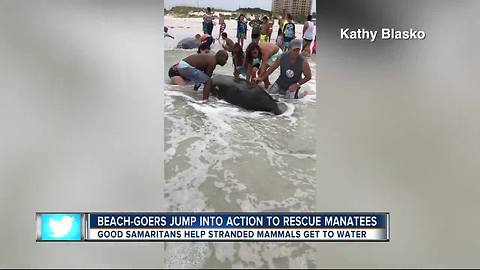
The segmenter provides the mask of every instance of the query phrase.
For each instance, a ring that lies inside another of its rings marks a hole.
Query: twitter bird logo
[[[41,214],[41,240],[49,240],[64,241],[81,240],[82,234],[81,236],[82,227],[81,218],[81,214]]]
[[[54,220],[53,218],[49,218],[49,225],[51,229],[52,233],[50,236],[54,238],[61,238],[68,234],[70,231],[72,227],[73,221],[73,217],[69,216],[63,216],[61,220],[59,221]]]

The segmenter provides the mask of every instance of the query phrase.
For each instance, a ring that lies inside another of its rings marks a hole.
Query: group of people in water
[[[208,7],[202,25],[203,35],[197,34],[191,45],[196,45],[197,53],[184,58],[170,68],[168,74],[173,84],[180,85],[194,82],[194,90],[198,90],[203,83],[203,99],[207,100],[212,90],[212,75],[217,65],[225,66],[231,53],[234,70],[232,75],[236,78],[243,76],[247,81],[257,84],[261,82],[268,93],[275,97],[281,95],[286,98],[301,98],[307,92],[300,92],[300,87],[311,79],[311,72],[309,64],[305,56],[309,56],[311,43],[315,40],[315,27],[312,21],[312,15],[308,16],[303,29],[303,40],[295,38],[295,25],[289,13],[279,19],[279,29],[277,38],[275,43],[270,43],[273,23],[267,16],[263,16],[261,20],[259,14],[247,24],[252,27],[251,42],[244,51],[243,47],[247,34],[248,27],[243,14],[238,17],[237,26],[237,42],[232,40],[225,31],[226,27],[224,14],[219,15],[220,32],[217,40],[221,41],[223,49],[218,50],[215,54],[211,54],[211,45],[216,41],[212,36],[214,15]],[[269,76],[280,67],[280,75],[272,85]],[[186,48],[186,40],[181,40],[177,48]],[[164,29],[168,35],[168,29]]]

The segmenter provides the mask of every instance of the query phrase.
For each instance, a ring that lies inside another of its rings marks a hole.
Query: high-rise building
[[[307,15],[311,14],[312,0],[272,0],[272,12],[281,14],[284,13],[289,13],[293,15],[293,16],[298,15]]]

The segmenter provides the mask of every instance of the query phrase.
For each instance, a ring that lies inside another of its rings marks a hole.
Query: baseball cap
[[[292,49],[296,49],[296,48],[300,49],[302,48],[302,44],[301,40],[295,39],[296,40],[292,40],[290,43],[290,48]]]

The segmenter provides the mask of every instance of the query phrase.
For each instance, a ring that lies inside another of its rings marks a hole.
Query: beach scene
[[[202,25],[207,6],[211,8],[214,15],[212,36],[215,40],[210,46],[210,55],[223,49],[219,25],[217,16],[221,12],[225,17],[225,33],[236,43],[238,16],[243,14],[247,22],[254,19],[255,15],[268,16],[275,21],[270,42],[275,45],[279,26],[276,22],[279,15],[272,13],[272,1],[268,1],[254,9],[230,9],[219,1],[205,1],[205,5],[195,0],[190,8],[177,8],[178,1],[165,1],[164,26],[168,28],[168,35],[164,39],[165,59],[164,63],[165,85],[164,118],[165,138],[165,197],[168,211],[219,212],[236,212],[313,211],[315,206],[316,180],[315,164],[316,160],[314,133],[316,102],[316,53],[304,57],[311,69],[311,78],[300,86],[305,96],[297,99],[285,99],[280,97],[278,101],[286,105],[282,114],[278,115],[263,111],[248,110],[211,95],[207,101],[202,100],[202,87],[195,92],[193,84],[174,85],[169,75],[170,68],[183,59],[197,53],[197,48],[189,49],[176,48],[180,40],[203,33]],[[315,267],[314,249],[311,243],[273,243],[233,242],[215,243],[196,242],[192,243],[165,243],[165,266],[169,268],[212,268],[231,267],[240,268],[263,267],[273,268],[300,267]],[[230,51],[226,65],[216,65],[213,75],[233,76],[235,70]],[[294,21],[297,39],[303,36],[304,21]],[[248,28],[243,50],[252,42],[251,29]],[[279,67],[269,77],[273,84],[281,72]]]

